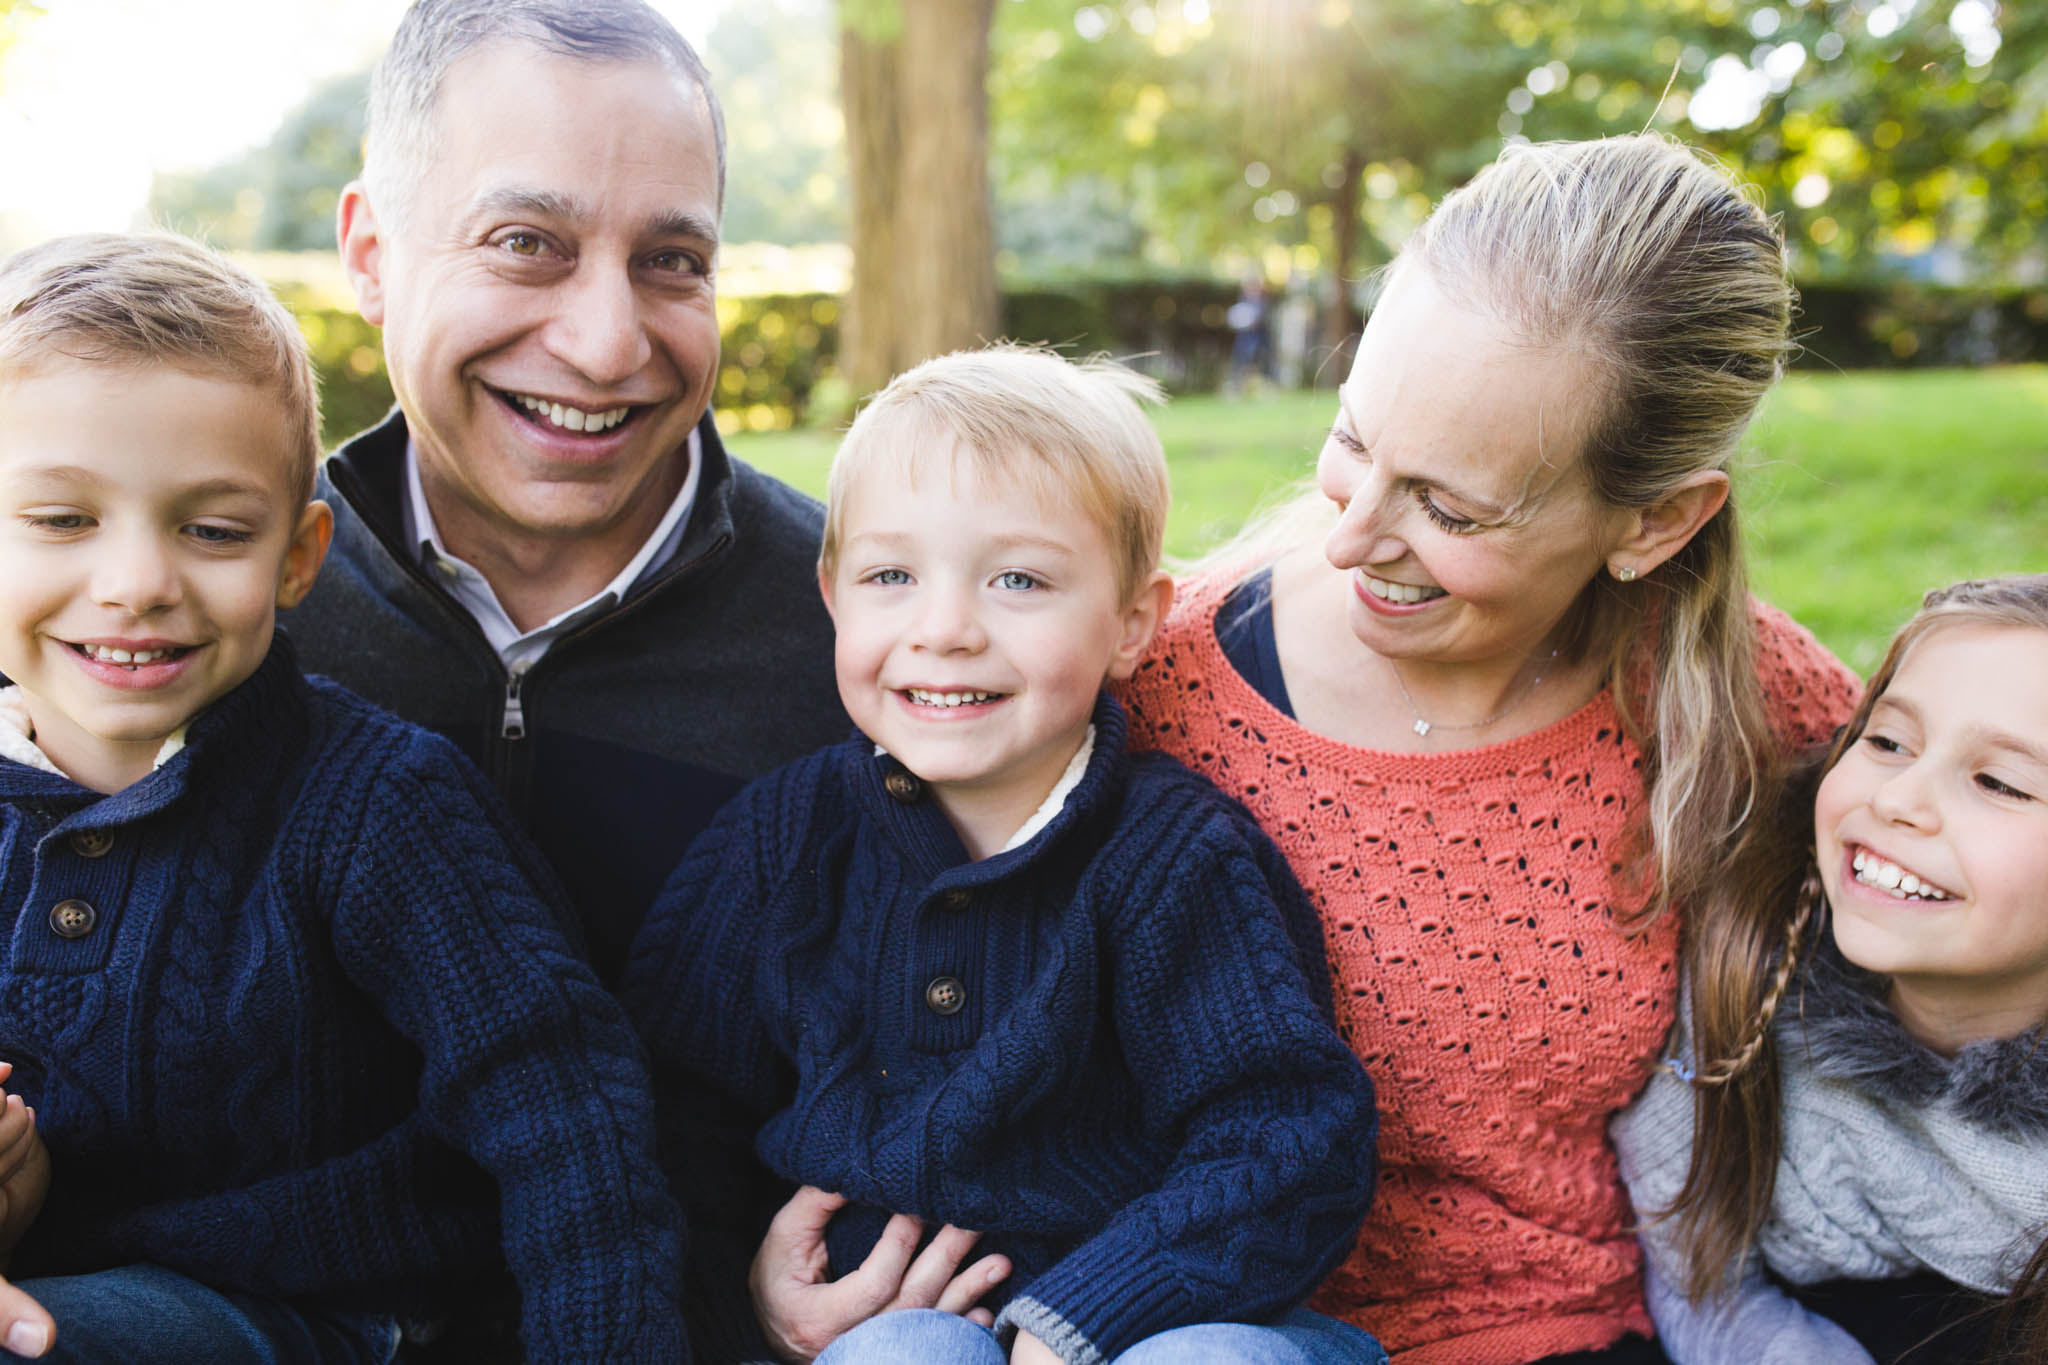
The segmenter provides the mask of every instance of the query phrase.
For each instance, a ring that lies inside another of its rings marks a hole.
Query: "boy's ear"
[[[385,314],[382,274],[382,234],[369,200],[367,188],[360,179],[349,183],[342,192],[337,211],[337,231],[340,259],[355,296],[359,314],[373,325],[382,326]]]
[[[1730,490],[1729,477],[1724,471],[1708,470],[1689,476],[1677,489],[1656,503],[1630,513],[1622,535],[1607,554],[1607,567],[1615,576],[1625,578],[1644,577],[1682,549],[1726,503]]]
[[[820,565],[817,572],[817,580],[820,593],[829,616],[832,616],[836,626],[836,612],[832,576]]]
[[[303,601],[313,585],[331,542],[334,519],[327,503],[316,499],[307,504],[294,528],[282,569],[275,604],[279,610],[290,609]]]
[[[1153,573],[1139,588],[1122,617],[1122,632],[1108,671],[1109,680],[1121,681],[1133,675],[1172,605],[1176,589],[1171,575],[1161,569]]]

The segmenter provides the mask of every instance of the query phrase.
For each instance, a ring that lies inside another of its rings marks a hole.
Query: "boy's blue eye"
[[[882,586],[901,586],[911,583],[910,575],[902,569],[891,568],[880,570],[873,574],[869,581]]]
[[[185,528],[193,538],[210,545],[231,545],[251,542],[254,538],[252,533],[234,528],[202,523],[194,523]]]
[[[1027,591],[1041,586],[1040,580],[1028,572],[1011,569],[997,576],[996,583],[1000,588],[1011,591]]]

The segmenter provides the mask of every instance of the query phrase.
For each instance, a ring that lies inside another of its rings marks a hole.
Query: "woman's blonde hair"
[[[1793,302],[1778,227],[1720,165],[1663,135],[1643,134],[1588,142],[1516,145],[1443,201],[1404,246],[1393,272],[1420,270],[1448,297],[1505,325],[1532,346],[1575,351],[1594,360],[1600,406],[1584,448],[1585,475],[1598,498],[1621,508],[1653,507],[1700,472],[1729,470],[1756,404],[1785,368]],[[1620,715],[1644,758],[1645,808],[1633,832],[1633,866],[1622,890],[1650,915],[1710,884],[1740,843],[1775,746],[1759,683],[1735,495],[1677,554],[1641,580],[1624,585],[1599,577],[1588,583],[1569,616],[1564,656],[1602,661]],[[1252,544],[1270,554],[1298,542],[1311,492],[1208,562],[1243,560]]]
[[[2048,631],[2048,573],[1960,583],[1927,594],[1920,609],[1896,635],[1849,723],[1839,732],[1824,759],[1799,761],[1797,778],[1781,786],[1776,808],[1759,808],[1754,838],[1726,881],[1689,908],[1687,970],[1692,999],[1691,1035],[1696,1058],[1694,1144],[1687,1179],[1671,1209],[1689,1258],[1683,1288],[1695,1301],[1715,1293],[1749,1250],[1770,1210],[1780,1152],[1781,1095],[1773,1023],[1806,954],[1825,928],[1826,905],[1813,849],[1813,798],[1820,780],[1862,736],[1874,711],[1910,650],[1938,630],[1961,626],[2001,626]],[[2048,1360],[2048,1242],[2034,1251],[1996,1326],[2018,1360]]]

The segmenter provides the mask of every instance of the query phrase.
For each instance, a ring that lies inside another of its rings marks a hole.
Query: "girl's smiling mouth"
[[[1864,846],[1855,846],[1849,861],[1853,879],[1858,884],[1875,889],[1899,900],[1945,901],[1953,898],[1953,894]]]

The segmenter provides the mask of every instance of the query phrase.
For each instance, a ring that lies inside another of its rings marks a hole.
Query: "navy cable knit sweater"
[[[982,1230],[979,1252],[1002,1251],[1016,1263],[1001,1323],[1026,1328],[1074,1362],[1108,1358],[1147,1335],[1196,1321],[1266,1318],[1306,1296],[1348,1248],[1372,1198],[1376,1119],[1370,1083],[1329,1022],[1328,980],[1317,917],[1278,853],[1243,810],[1169,758],[1125,755],[1123,713],[1105,696],[1096,708],[1096,750],[1060,814],[1025,846],[974,863],[919,781],[860,736],[755,782],[695,844],[665,889],[636,944],[622,994],[653,1055],[665,1161],[691,1224],[686,1311],[702,1360],[757,1355],[743,1283],[760,1213],[734,1207],[752,1187],[731,1147],[760,1125],[757,1153],[779,1175],[849,1196],[827,1235],[835,1274],[858,1264],[893,1211]]]
[[[12,1274],[83,1273],[147,1259],[221,1288],[401,1313],[498,1262],[499,1242],[523,1292],[522,1332],[530,1361],[676,1361],[684,1352],[676,1307],[677,1219],[652,1159],[651,1107],[632,1034],[537,890],[553,882],[481,779],[447,742],[320,680],[304,680],[282,634],[255,675],[191,722],[186,748],[144,780],[105,796],[33,767],[0,759],[0,897],[10,928],[0,974],[0,1056],[17,1066],[10,1085],[34,1105],[54,1166],[52,1197],[13,1260]]]

